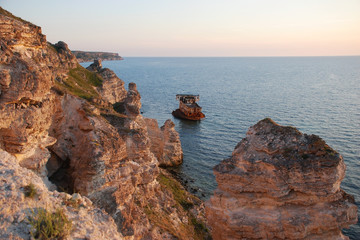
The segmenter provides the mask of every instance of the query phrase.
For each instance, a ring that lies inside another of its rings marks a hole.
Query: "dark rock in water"
[[[206,204],[207,219],[212,227],[213,239],[348,239],[340,233],[342,228],[346,228],[357,222],[357,208],[354,203],[353,198],[340,189],[340,184],[344,177],[346,168],[342,157],[330,147],[319,136],[303,134],[295,128],[281,126],[269,119],[264,119],[248,129],[246,137],[234,149],[231,158],[223,160],[220,164],[214,167],[214,172],[218,186],[210,200]]]

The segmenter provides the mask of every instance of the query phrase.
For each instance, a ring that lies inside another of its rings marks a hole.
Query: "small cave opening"
[[[48,171],[48,175],[47,176],[50,182],[56,185],[57,189],[57,191],[61,192],[65,192],[71,194],[75,193],[74,192],[74,181],[72,177],[70,163],[70,158],[62,159],[55,153],[54,152],[50,150],[51,154],[51,156],[46,165],[47,171]]]

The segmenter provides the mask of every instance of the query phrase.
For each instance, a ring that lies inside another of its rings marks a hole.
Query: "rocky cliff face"
[[[158,160],[159,166],[164,167],[170,167],[177,166],[181,164],[183,159],[183,154],[181,146],[180,137],[178,133],[175,129],[175,124],[169,119],[165,122],[163,126],[159,130],[158,124],[156,120],[147,118],[145,121],[147,126],[148,134],[151,140],[151,150]]]
[[[11,210],[3,208],[1,214],[8,217],[0,219],[1,236],[11,239],[28,239],[30,227],[20,220],[26,218],[25,206],[30,210],[37,206],[51,211],[61,207],[76,228],[70,234],[70,239],[91,238],[120,239],[200,239],[208,234],[201,223],[203,219],[201,201],[187,193],[166,173],[160,171],[158,159],[151,151],[151,141],[145,119],[140,115],[141,99],[134,83],[129,83],[129,91],[125,91],[122,81],[111,71],[99,67],[88,71],[80,66],[63,41],[54,45],[48,44],[40,28],[13,16],[0,8],[0,29],[1,39],[0,64],[1,84],[0,107],[0,165],[2,173],[6,173],[1,186],[0,202],[11,205]],[[23,196],[22,188],[31,181],[41,193],[41,197],[28,201]],[[169,126],[162,146],[174,144],[174,130]],[[72,210],[64,206],[73,198],[78,202],[89,207]],[[5,178],[12,178],[19,182],[11,184]],[[14,221],[10,216],[21,216],[19,222]],[[70,194],[77,192],[73,196],[57,191],[64,191]],[[87,222],[83,229],[79,226],[85,221]],[[117,112],[112,108],[114,102],[116,106]],[[76,211],[80,211],[79,216],[75,216]],[[167,155],[171,155],[167,147]]]
[[[32,228],[28,218],[40,209],[61,209],[72,223],[72,231],[70,235],[72,239],[123,239],[123,236],[118,232],[113,219],[104,211],[95,207],[87,197],[82,197],[78,194],[69,195],[63,192],[53,191],[49,191],[47,187],[39,176],[29,169],[19,166],[18,161],[15,157],[0,149],[0,206],[1,204],[0,213],[1,217],[0,224],[0,239],[30,239],[29,230]],[[33,197],[26,197],[26,187],[32,183],[36,193]]]
[[[103,79],[102,83],[97,89],[100,94],[104,100],[113,104],[117,102],[119,102],[123,101],[126,96],[126,91],[124,87],[124,82],[116,76],[116,74],[111,70],[107,68],[103,68],[101,62],[101,60],[95,60],[93,64],[90,65],[87,69],[94,72],[98,73]]]
[[[213,169],[219,186],[206,206],[207,218],[211,226],[214,239],[348,239],[341,234],[341,229],[357,222],[357,208],[354,204],[354,198],[339,188],[345,173],[345,167],[342,157],[317,136],[303,134],[294,128],[281,126],[269,119],[264,119],[249,129],[245,138],[236,146],[231,158],[224,160]]]
[[[176,237],[181,239],[196,238],[203,233],[197,233],[190,220],[202,216],[201,211],[201,202],[183,191],[181,201],[173,198],[178,192],[172,192],[173,188],[167,185],[171,178],[160,173],[158,160],[151,150],[152,141],[148,135],[148,130],[145,119],[140,115],[140,96],[134,83],[130,83],[127,96],[123,103],[128,116],[114,112],[100,115],[86,113],[93,111],[87,102],[68,95],[60,100],[58,109],[62,109],[55,116],[56,125],[52,131],[57,141],[51,148],[54,157],[47,162],[51,167],[53,174],[50,179],[62,188],[80,193],[91,199],[95,206],[105,210],[114,220],[118,230],[126,238],[172,239]],[[196,214],[190,213],[181,204],[195,210]],[[171,219],[167,216],[171,212]],[[182,228],[176,229],[179,224]],[[200,230],[206,234],[205,229]]]
[[[72,54],[67,54],[67,46],[61,42],[54,46],[46,42],[45,36],[41,34],[41,28],[13,17],[11,14],[1,9],[0,20],[0,35],[1,39],[0,64],[0,146],[8,152],[16,155],[21,165],[35,170],[46,176],[44,167],[49,156],[49,151],[45,148],[57,141],[48,135],[48,130],[51,124],[52,114],[54,107],[54,96],[51,88],[55,80],[59,80],[65,78],[69,68],[75,67],[77,63],[75,58]]]

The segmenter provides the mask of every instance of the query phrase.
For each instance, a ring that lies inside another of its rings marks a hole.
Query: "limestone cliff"
[[[264,119],[249,129],[246,136],[235,148],[230,158],[222,161],[214,170],[218,186],[210,200],[206,204],[206,212],[208,221],[212,228],[213,239],[348,239],[341,234],[341,229],[357,222],[357,208],[352,197],[340,189],[340,184],[345,174],[345,165],[342,157],[317,136],[303,134],[294,128],[281,126],[269,119]]]
[[[111,70],[107,68],[103,68],[101,62],[101,60],[95,60],[93,64],[90,65],[87,69],[94,72],[98,73],[103,79],[102,83],[97,89],[103,99],[113,104],[117,102],[119,102],[123,101],[126,96],[126,91],[124,87],[124,82],[116,76],[116,74]]]
[[[69,195],[63,192],[53,191],[49,191],[41,178],[32,171],[18,165],[18,161],[15,157],[0,149],[0,207],[0,239],[30,239],[29,232],[31,228],[28,218],[39,209],[61,209],[72,223],[71,239],[123,239],[122,235],[118,232],[113,219],[104,211],[95,207],[87,197],[83,197],[78,194]],[[26,188],[29,184],[33,184],[36,194],[32,197],[26,197]]]
[[[41,28],[13,17],[11,14],[1,9],[0,20],[1,24],[0,39],[1,50],[0,55],[0,142],[0,147],[8,152],[16,155],[21,165],[35,170],[46,175],[44,167],[46,160],[49,156],[49,151],[45,148],[57,141],[48,135],[48,130],[51,124],[52,114],[54,110],[54,95],[51,89],[55,81],[65,78],[69,68],[73,68],[77,65],[76,58],[72,55],[67,53],[66,45],[60,43],[54,46],[46,42],[45,36],[41,34]]]
[[[90,62],[96,60],[103,60],[101,61],[110,60],[123,60],[123,59],[118,53],[102,52],[97,52],[79,51],[73,51],[71,52],[75,55],[79,62]]]
[[[1,214],[7,218],[0,218],[1,237],[12,239],[29,239],[30,226],[21,221],[28,217],[27,212],[39,207],[52,211],[58,208],[64,209],[64,213],[73,223],[73,229],[68,238],[73,239],[201,239],[208,235],[203,224],[202,202],[186,192],[169,175],[158,168],[159,163],[157,158],[151,151],[151,141],[145,119],[140,115],[141,97],[134,83],[129,83],[129,91],[124,90],[124,83],[110,70],[99,67],[90,71],[80,66],[64,41],[54,45],[47,43],[39,27],[13,16],[0,8],[1,49],[0,54],[0,168],[5,177],[0,184],[2,191],[0,197],[2,205],[6,202],[11,208],[1,208]],[[32,182],[42,195],[32,200],[24,199],[23,186]],[[67,206],[74,198],[82,207],[74,209]],[[173,137],[167,137],[163,145],[176,142]],[[173,136],[175,131],[170,127],[167,134]],[[16,179],[12,185],[6,178]],[[167,146],[167,155],[171,155]],[[85,224],[83,230],[80,224]]]
[[[160,166],[164,167],[168,167],[177,166],[181,164],[183,159],[183,154],[181,146],[180,137],[178,133],[175,129],[175,124],[169,119],[165,122],[163,126],[159,129],[157,121],[153,119],[145,119],[148,131],[148,134],[151,140],[151,150],[158,160]]]

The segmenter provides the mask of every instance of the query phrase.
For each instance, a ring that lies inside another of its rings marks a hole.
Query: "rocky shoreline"
[[[173,169],[182,163],[183,153],[179,136],[172,121],[168,119],[161,128],[155,119],[144,118],[141,114],[141,96],[135,83],[129,83],[126,91],[124,83],[111,69],[103,68],[99,59],[86,69],[80,66],[75,56],[64,42],[53,44],[47,42],[39,27],[23,20],[0,8],[0,217],[0,239],[7,239],[181,239],[348,239],[341,234],[341,229],[357,222],[357,210],[352,197],[339,188],[346,169],[342,156],[332,149],[318,136],[303,134],[294,128],[281,126],[269,119],[264,119],[249,129],[246,137],[235,148],[231,157],[222,161],[214,170],[218,186],[210,200],[205,203],[187,191],[197,193]],[[44,237],[45,232],[37,228],[46,227],[49,222],[59,229]]]

